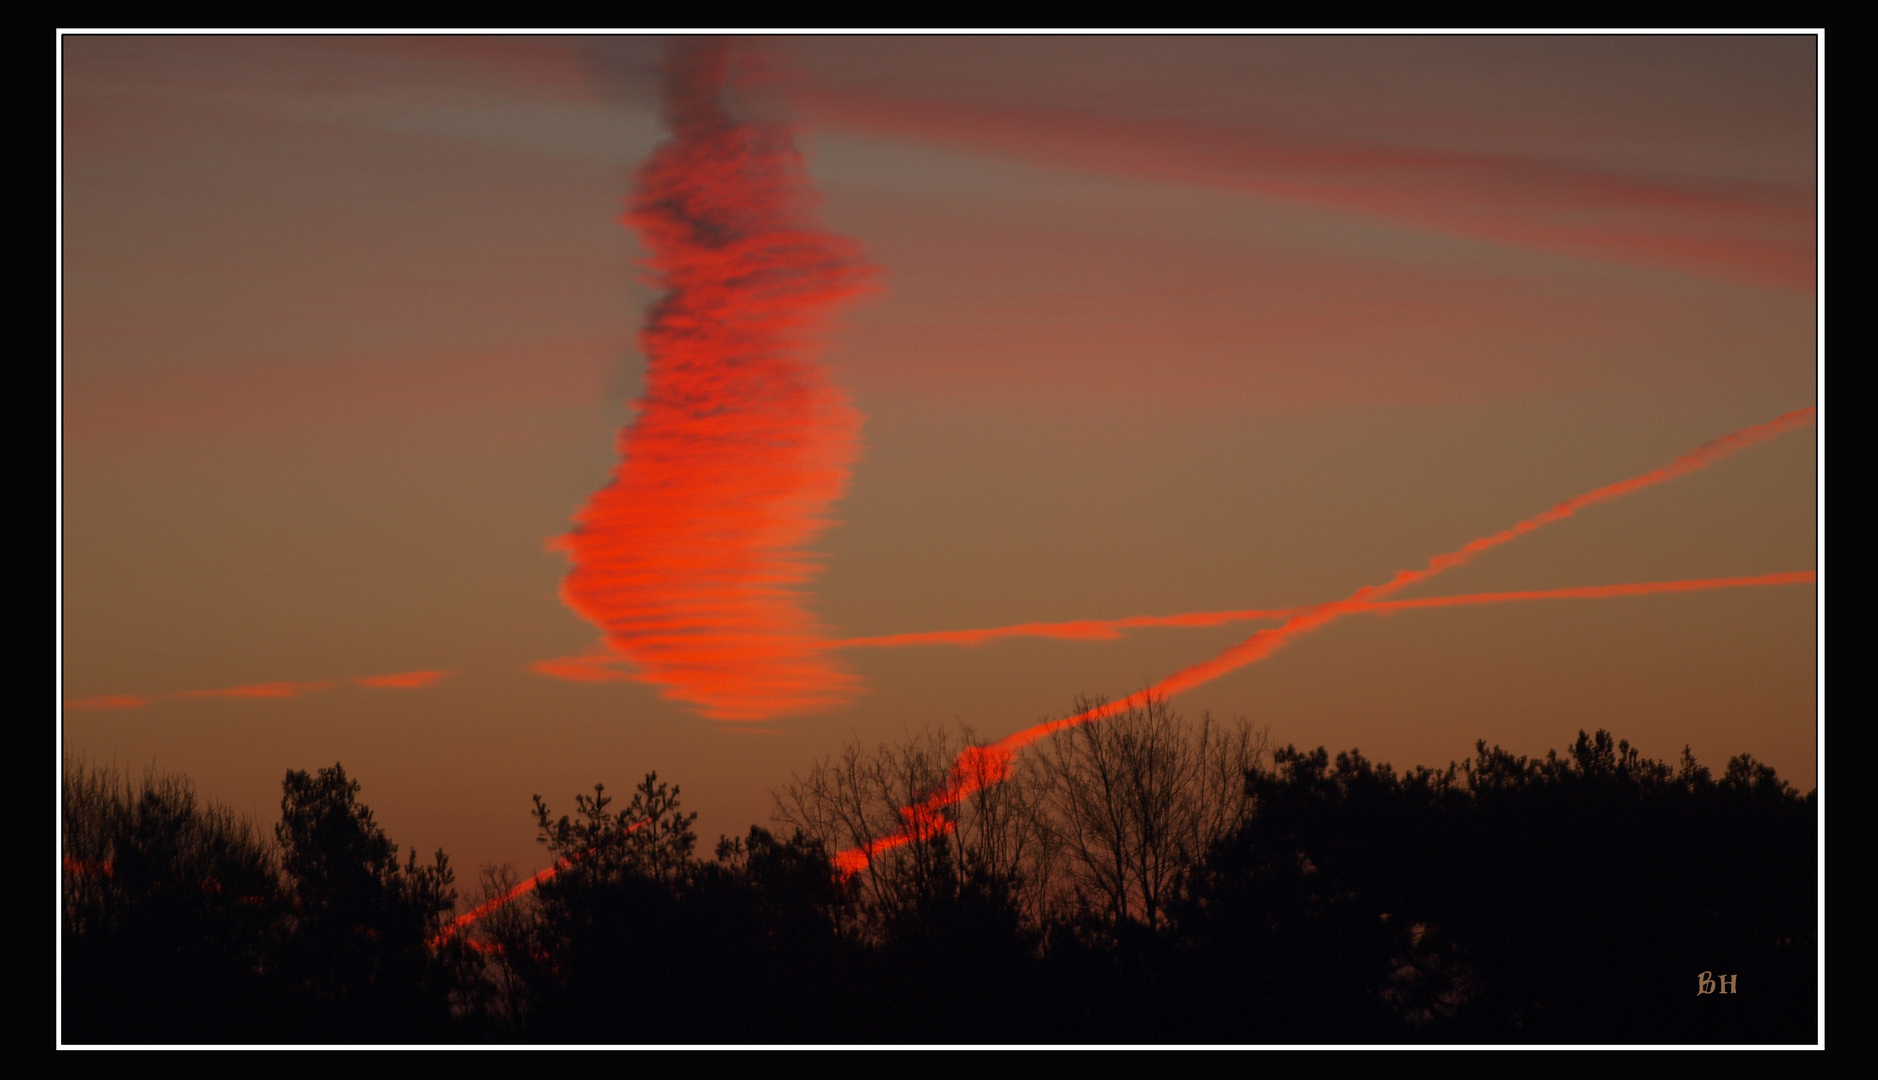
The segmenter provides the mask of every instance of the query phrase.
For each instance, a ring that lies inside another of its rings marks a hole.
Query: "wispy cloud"
[[[67,709],[85,710],[131,709],[143,707],[158,699],[286,699],[333,688],[340,683],[334,680],[294,681],[283,680],[226,687],[180,691],[151,695],[116,694],[102,695],[64,702]],[[440,670],[415,670],[382,675],[352,678],[343,681],[359,687],[375,689],[417,689],[435,685],[449,674]]]
[[[1507,155],[1405,147],[1372,142],[1314,140],[1294,132],[1215,123],[1136,119],[1024,105],[910,100],[855,94],[796,80],[785,89],[796,107],[822,125],[1114,175],[1189,184],[1301,202],[1524,248],[1634,265],[1657,266],[1799,292],[1815,287],[1815,216],[1810,194],[1762,188],[1714,190],[1647,181]]]

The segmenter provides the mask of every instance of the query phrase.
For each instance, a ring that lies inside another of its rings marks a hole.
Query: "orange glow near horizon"
[[[1621,585],[1521,593],[1486,594],[1385,603],[1387,596],[1472,561],[1477,555],[1576,514],[1580,509],[1642,490],[1706,467],[1748,447],[1814,421],[1817,409],[1811,406],[1720,437],[1662,467],[1579,495],[1497,533],[1473,540],[1454,551],[1436,555],[1420,570],[1403,570],[1382,585],[1361,587],[1348,598],[1303,608],[1277,627],[1261,630],[1210,659],[1182,669],[1143,690],[1068,717],[1037,724],[959,757],[940,788],[903,813],[909,822],[926,819],[992,782],[985,766],[990,761],[1001,776],[1016,752],[1045,736],[1139,706],[1153,698],[1170,697],[1205,684],[1242,667],[1269,658],[1294,636],[1315,630],[1348,614],[1564,596],[1619,596],[1760,584],[1788,584],[1817,579],[1812,571],[1770,575],[1762,579],[1733,578],[1637,585]],[[837,855],[837,866],[845,870],[864,865],[874,852],[898,847],[928,835],[921,829],[904,825],[899,831]]]
[[[559,543],[573,563],[561,590],[564,603],[603,630],[605,645],[666,698],[689,703],[707,718],[748,723],[840,704],[859,691],[858,679],[828,657],[822,628],[803,603],[802,586],[820,569],[805,546],[829,525],[828,509],[842,494],[859,449],[860,415],[814,360],[816,327],[829,308],[860,291],[865,271],[854,245],[813,225],[798,154],[786,127],[733,121],[720,101],[726,60],[724,45],[679,43],[668,56],[664,114],[673,134],[640,172],[627,221],[639,232],[665,295],[648,314],[640,342],[649,366],[635,420],[618,436],[619,466],[576,516],[576,528]],[[545,661],[534,670],[584,682],[616,677],[594,660]]]

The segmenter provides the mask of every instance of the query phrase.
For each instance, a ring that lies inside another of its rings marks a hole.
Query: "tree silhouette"
[[[470,963],[455,941],[431,946],[455,905],[454,876],[444,852],[437,851],[430,866],[419,866],[415,849],[401,865],[397,849],[357,797],[361,786],[337,764],[314,774],[289,770],[283,782],[282,817],[275,831],[289,883],[293,927],[284,964],[303,1003],[304,1036],[312,1039],[411,1041],[443,1037],[449,1030],[453,993]]]
[[[1479,743],[1474,760],[1442,770],[1418,769],[1403,776],[1351,753],[1279,751],[1272,775],[1251,778],[1256,812],[1245,827],[1210,856],[1181,912],[1179,927],[1196,1028],[1257,1038],[1374,1039],[1429,1038],[1564,1042],[1811,1041],[1813,1017],[1814,807],[1763,765],[1738,757],[1718,783],[1685,752],[1678,766],[1653,760],[1602,731],[1580,736],[1566,754],[1530,760]],[[1735,973],[1757,996],[1697,997],[1694,983],[1705,968]]]
[[[63,868],[62,970],[64,1036],[70,1042],[241,1042],[274,1037],[283,1005],[269,965],[285,934],[278,867],[268,844],[250,824],[223,807],[200,804],[191,785],[183,778],[146,776],[139,785],[114,772],[67,764],[62,794]]]
[[[1816,1037],[1816,804],[1746,755],[1714,775],[1691,757],[1657,762],[1601,730],[1537,759],[1480,744],[1469,761],[1401,772],[1358,754],[1284,748],[1271,753],[1245,728],[1216,744],[1209,726],[1181,727],[1167,711],[1143,710],[1097,740],[1057,740],[1027,764],[997,761],[1001,801],[962,799],[915,839],[884,849],[865,872],[837,871],[829,849],[945,780],[954,749],[929,731],[904,747],[825,760],[778,799],[778,814],[804,823],[786,838],[755,826],[702,860],[678,788],[649,773],[622,807],[598,784],[561,817],[536,796],[532,815],[556,870],[465,933],[439,934],[455,902],[448,860],[402,859],[341,767],[286,774],[275,845],[222,808],[200,806],[186,782],[67,769],[64,800],[63,1028],[71,1041],[411,1041],[478,1037],[553,1042],[1161,1042],[1165,1041],[1810,1042]],[[1729,976],[1730,993],[1696,993],[1700,973]],[[519,884],[513,872],[487,873],[491,897]]]

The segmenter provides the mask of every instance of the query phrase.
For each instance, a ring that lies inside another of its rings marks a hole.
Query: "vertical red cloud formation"
[[[805,546],[829,524],[828,508],[842,493],[858,448],[860,417],[813,359],[816,324],[833,304],[859,291],[864,270],[854,246],[812,225],[798,153],[785,127],[733,121],[720,99],[726,61],[724,45],[680,42],[667,57],[666,120],[674,135],[643,167],[627,221],[640,233],[666,294],[649,314],[640,341],[649,366],[637,417],[619,436],[620,466],[576,517],[577,528],[562,542],[574,565],[561,589],[565,603],[604,630],[606,644],[667,697],[691,703],[709,718],[750,722],[847,701],[859,684],[821,649],[822,629],[804,605],[801,587],[818,569]]]
[[[1214,657],[1184,669],[1139,692],[1068,717],[1035,725],[960,756],[939,789],[901,812],[905,823],[898,832],[836,855],[837,869],[851,873],[865,866],[873,853],[898,847],[928,835],[938,811],[974,793],[1008,769],[1010,759],[1024,747],[1057,731],[1099,720],[1156,698],[1179,694],[1274,654],[1294,636],[1311,631],[1349,614],[1410,606],[1440,606],[1440,600],[1399,604],[1380,603],[1402,589],[1471,562],[1475,556],[1575,514],[1578,510],[1668,481],[1706,467],[1748,447],[1814,421],[1817,409],[1811,406],[1720,437],[1662,467],[1579,495],[1497,533],[1476,539],[1451,552],[1432,557],[1422,569],[1401,571],[1382,585],[1363,587],[1347,598],[1300,609],[1279,626],[1257,632]],[[1627,595],[1594,589],[1577,591],[1582,595]],[[1531,594],[1501,594],[1505,600],[1537,598]],[[1742,579],[1719,579],[1736,583]]]

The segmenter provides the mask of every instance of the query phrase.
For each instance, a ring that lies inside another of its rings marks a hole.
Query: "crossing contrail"
[[[1748,447],[1814,421],[1817,407],[1808,407],[1720,437],[1658,468],[1574,497],[1499,532],[1472,540],[1456,550],[1434,556],[1420,569],[1402,570],[1385,583],[1361,588],[1347,598],[1298,609],[1276,627],[1260,630],[1208,660],[1189,666],[1136,693],[1071,716],[1038,724],[961,755],[940,787],[918,803],[901,809],[904,826],[893,834],[837,854],[837,866],[848,872],[865,866],[872,854],[930,835],[941,819],[940,811],[1006,774],[1014,753],[1045,736],[1139,706],[1151,698],[1170,697],[1205,684],[1235,670],[1271,656],[1292,639],[1351,614],[1385,609],[1380,604],[1398,591],[1473,561],[1477,556],[1545,526],[1572,517],[1581,509],[1634,493],[1702,469]],[[1439,601],[1407,601],[1390,607],[1440,606]]]
[[[889,648],[936,645],[977,646],[996,640],[1022,637],[1077,641],[1104,641],[1121,639],[1124,630],[1140,628],[1185,628],[1210,627],[1245,621],[1282,620],[1309,610],[1309,606],[1275,609],[1242,609],[1196,612],[1162,616],[1134,616],[1116,619],[1025,623],[993,628],[908,633],[832,640],[828,648]],[[1400,610],[1548,599],[1620,597],[1814,581],[1813,571],[1796,571],[1754,576],[1689,579],[1645,583],[1483,593],[1368,603],[1360,609],[1379,614]]]

